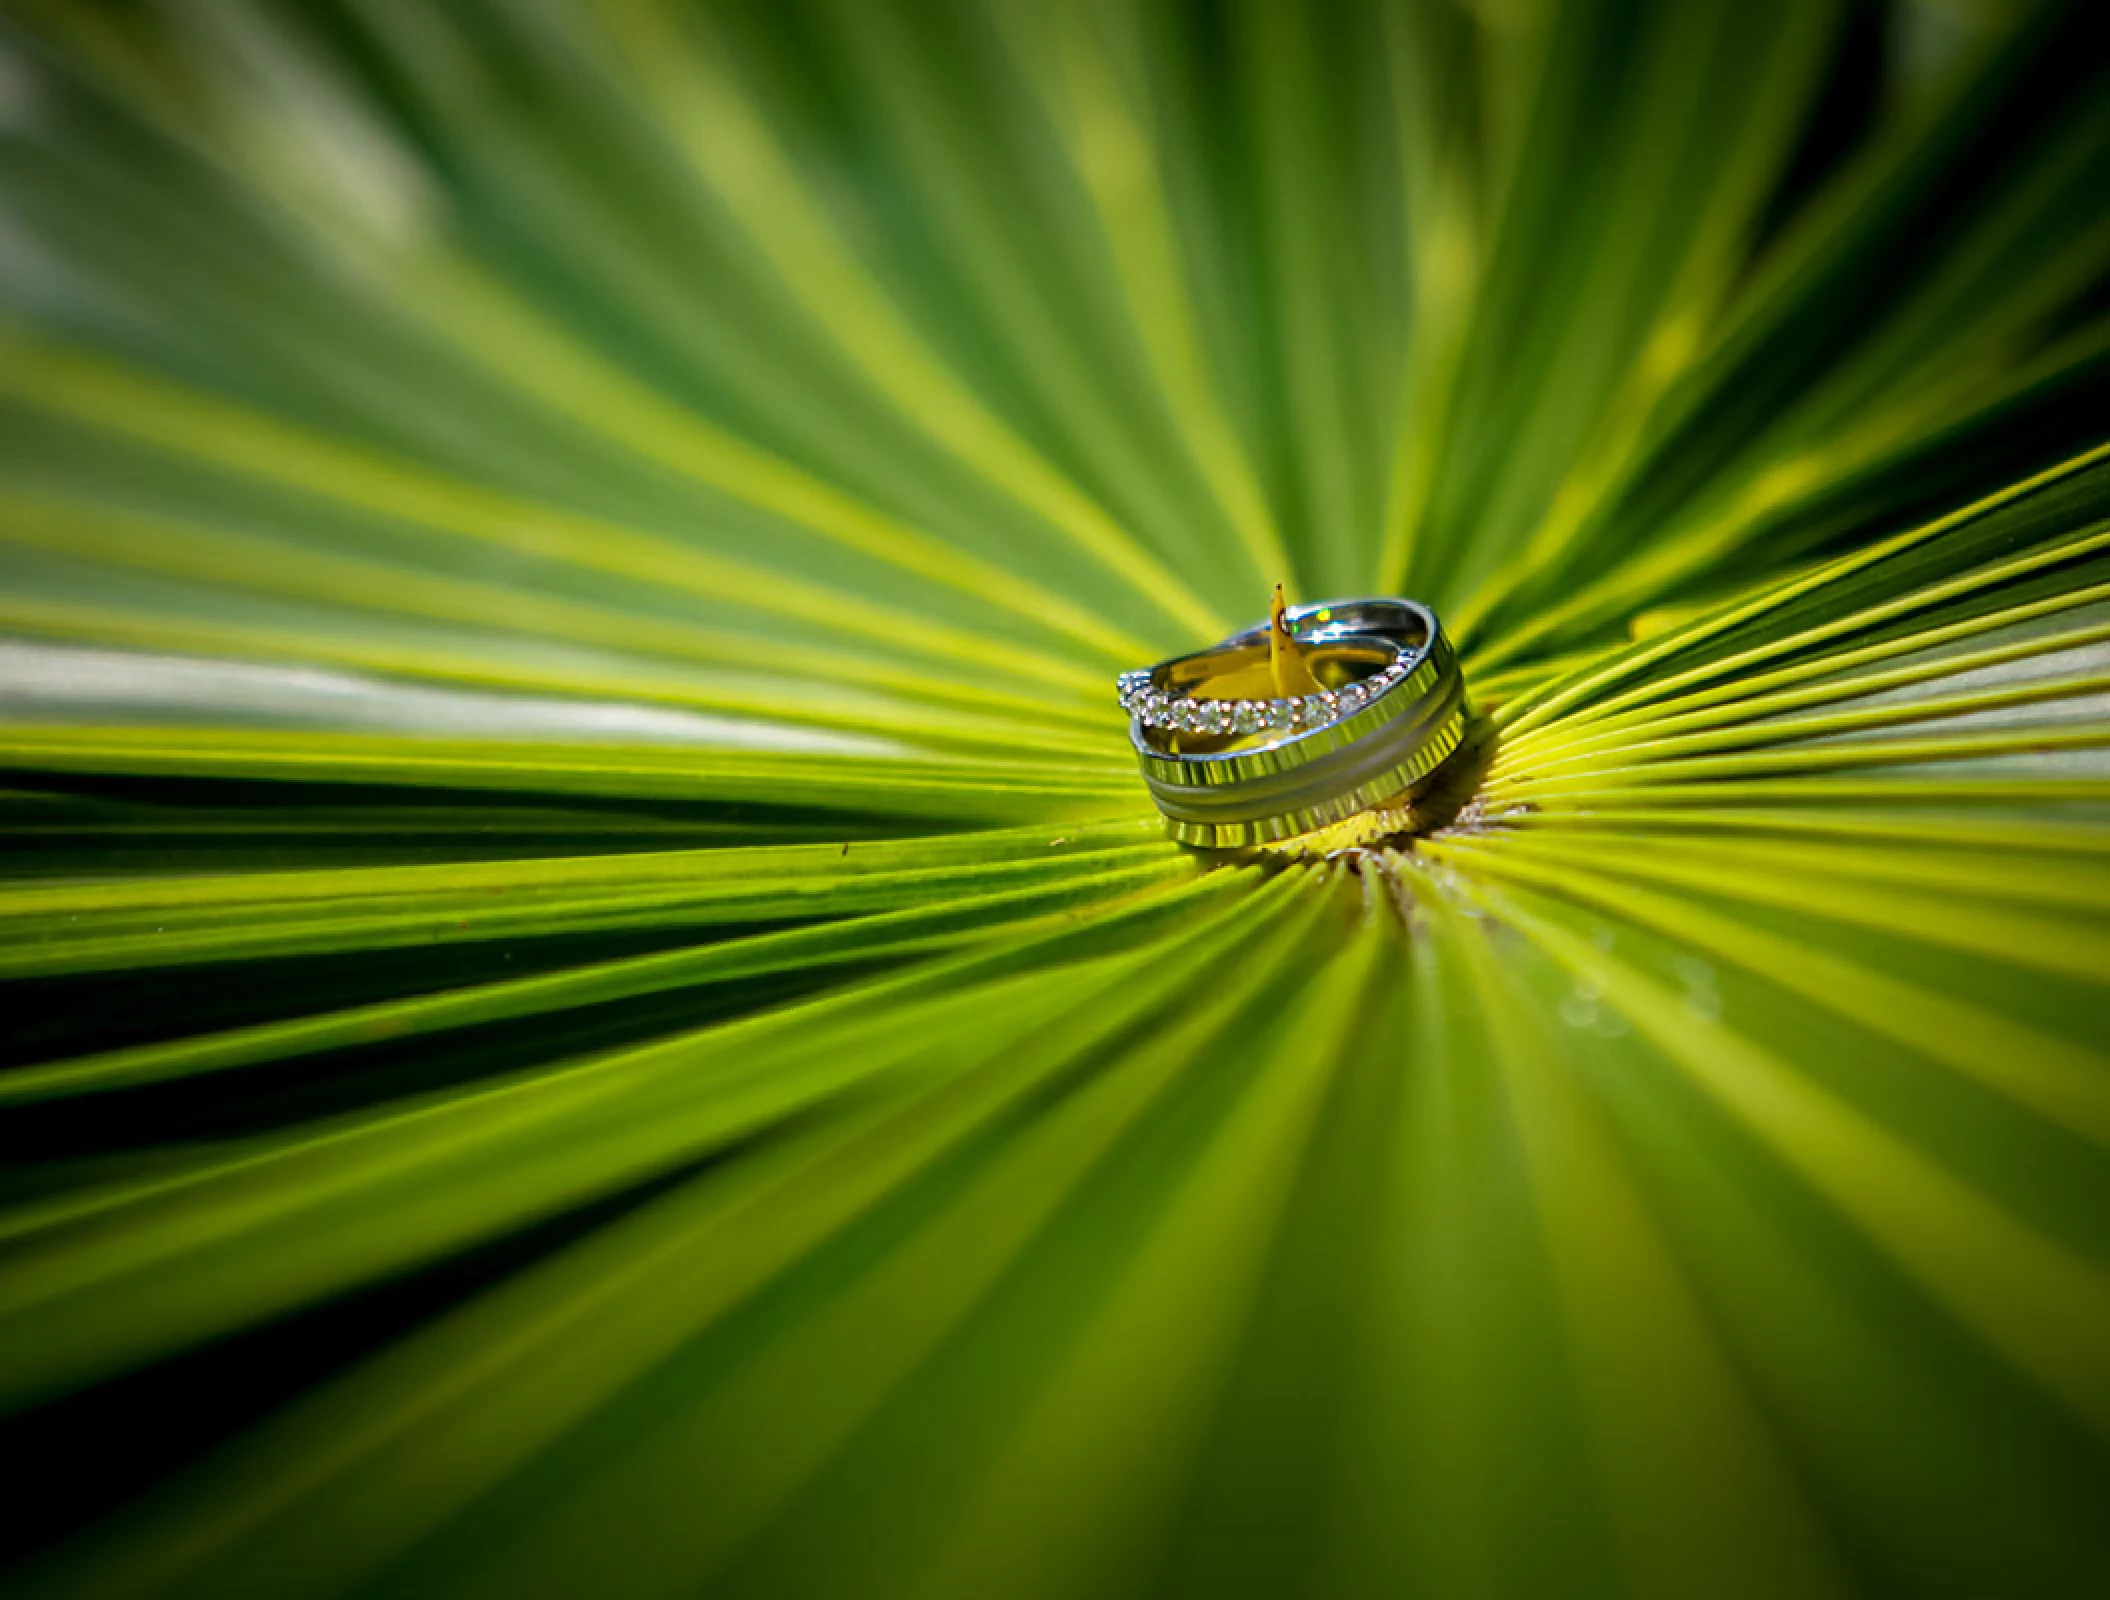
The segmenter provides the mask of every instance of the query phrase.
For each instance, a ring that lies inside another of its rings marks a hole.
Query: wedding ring
[[[1406,599],[1362,599],[1291,608],[1283,619],[1320,691],[1295,697],[1253,692],[1269,685],[1270,625],[1265,622],[1230,636],[1215,647],[1120,676],[1118,688],[1145,783],[1175,838],[1192,845],[1222,849],[1293,837],[1418,791],[1463,740],[1467,711],[1464,686],[1452,646],[1430,608]]]

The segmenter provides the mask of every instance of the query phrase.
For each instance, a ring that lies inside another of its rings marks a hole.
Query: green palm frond
[[[2077,1593],[2110,1575],[2110,1012],[2110,82],[2084,7],[1427,0],[1297,8],[1274,0],[343,0],[13,4],[0,14],[0,1432],[26,1476],[0,1557],[10,1594],[895,1596]],[[1299,595],[1411,593],[1454,629],[1480,720],[1441,809],[1245,856],[1172,846],[1134,774],[1111,678],[1249,623],[1278,581]]]

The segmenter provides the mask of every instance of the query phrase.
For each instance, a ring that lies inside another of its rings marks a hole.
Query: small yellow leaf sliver
[[[1274,586],[1270,617],[1270,668],[1277,696],[1285,698],[1321,692],[1324,687],[1310,670],[1303,647],[1290,632],[1286,623],[1284,586],[1279,583]]]

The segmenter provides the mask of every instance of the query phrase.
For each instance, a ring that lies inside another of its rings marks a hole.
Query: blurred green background
[[[1119,1596],[2052,1595],[2110,1583],[2110,70],[2081,4],[1459,0],[0,0],[0,1451],[14,1468],[0,1556],[8,1595]],[[1133,771],[1112,676],[1251,623],[1278,581],[1296,598],[1411,593],[1456,634],[1479,716],[1470,803],[1441,830],[1229,858],[1169,845]]]

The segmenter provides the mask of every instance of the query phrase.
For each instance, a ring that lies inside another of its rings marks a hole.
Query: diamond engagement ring
[[[1121,675],[1117,683],[1144,779],[1177,840],[1220,849],[1285,839],[1339,821],[1421,788],[1463,740],[1467,707],[1455,653],[1432,611],[1409,599],[1363,599],[1293,607],[1206,650]],[[1277,648],[1292,644],[1311,692],[1284,694],[1274,671]]]

